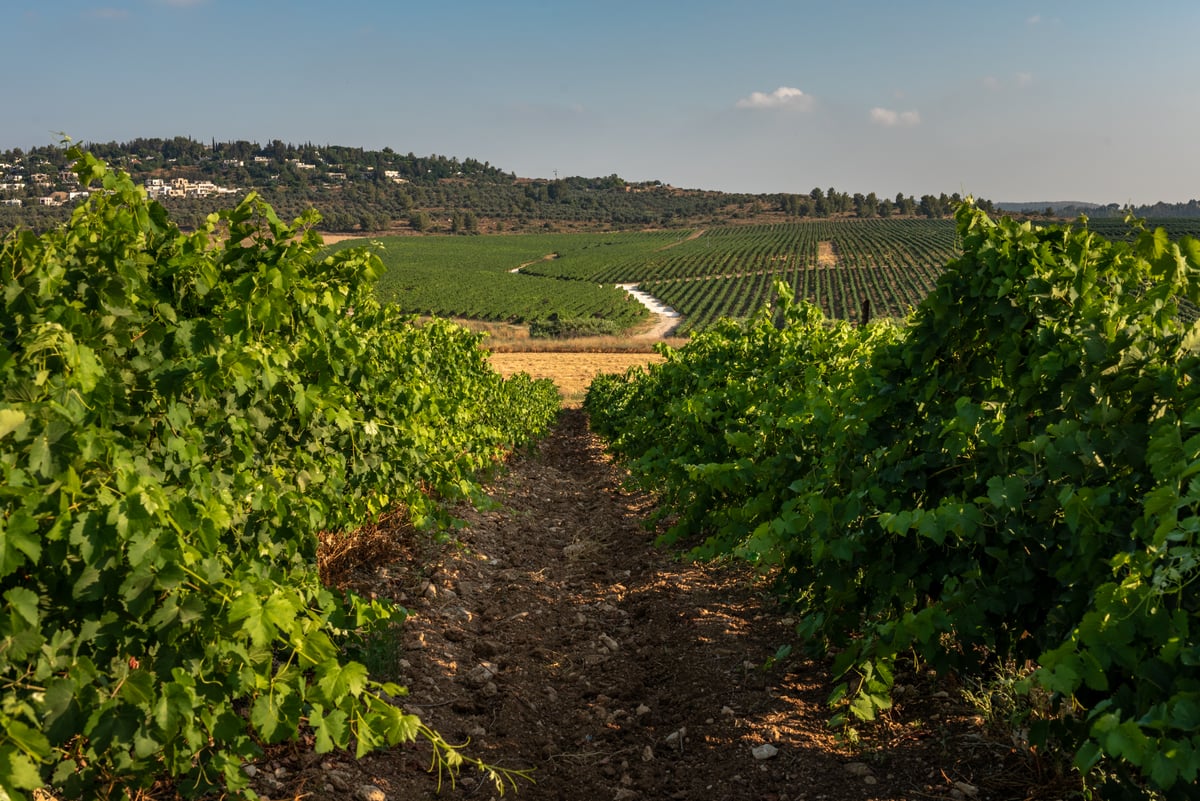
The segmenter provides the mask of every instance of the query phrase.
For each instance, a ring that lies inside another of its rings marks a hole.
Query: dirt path
[[[678,327],[681,315],[652,296],[639,290],[636,284],[615,284],[628,293],[649,310],[653,319],[652,325],[630,335],[635,339],[654,340],[666,338]],[[537,263],[555,260],[560,256],[556,253],[550,253],[538,259],[524,263],[510,270],[510,273],[519,274],[525,268]],[[694,239],[704,231],[698,231],[686,239]]]
[[[509,270],[510,273],[518,274],[525,268],[537,263],[551,261],[557,259],[560,255],[557,253],[549,253],[537,259],[523,263],[516,267]]]
[[[700,228],[693,231],[685,238],[672,242],[657,249],[659,251],[664,251],[676,247],[684,242],[695,240],[704,234],[707,229]]]
[[[652,312],[653,324],[648,328],[630,335],[633,339],[656,340],[669,338],[680,325],[680,315],[674,311],[670,313]]]
[[[774,801],[945,798],[973,799],[1066,798],[1029,793],[1028,782],[1005,785],[1031,769],[1010,745],[995,746],[962,708],[919,677],[901,679],[911,687],[893,718],[863,730],[863,744],[857,749],[840,743],[827,729],[828,664],[792,657],[771,663],[779,647],[791,641],[790,621],[774,607],[755,578],[741,566],[686,564],[653,547],[643,523],[650,501],[620,488],[620,473],[603,455],[580,409],[567,409],[553,434],[493,485],[494,509],[464,512],[467,524],[451,546],[429,551],[409,544],[405,561],[364,566],[353,585],[397,598],[414,612],[397,641],[374,657],[411,688],[405,706],[442,734],[495,765],[531,770],[536,784],[520,783],[516,799]],[[494,788],[467,774],[436,797],[436,779],[428,773],[428,749],[418,744],[366,757],[280,753],[257,768],[257,785],[271,798],[345,799],[378,787],[377,799],[494,798]]]
[[[681,314],[656,298],[639,289],[637,284],[615,284],[628,293],[649,310],[654,322],[647,328],[632,334],[631,337],[637,339],[662,339],[668,337],[680,324]]]

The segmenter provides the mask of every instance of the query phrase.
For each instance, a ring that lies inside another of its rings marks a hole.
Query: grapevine
[[[4,313],[0,320],[0,598],[0,784],[13,799],[48,785],[70,797],[129,795],[168,776],[184,794],[249,793],[243,765],[269,744],[310,735],[318,752],[353,746],[357,753],[423,736],[442,766],[482,766],[502,788],[506,776],[464,756],[397,704],[405,688],[372,679],[362,665],[342,658],[337,644],[352,634],[402,618],[405,610],[322,587],[315,564],[317,533],[347,530],[398,504],[420,525],[446,519],[442,501],[480,495],[476,474],[549,425],[558,405],[554,386],[520,377],[504,381],[488,368],[476,336],[438,320],[420,326],[372,298],[379,258],[363,248],[324,255],[310,214],[287,226],[255,195],[186,235],[127,176],[76,150],[79,182],[96,190],[64,226],[40,236],[13,230],[0,245]]]
[[[1135,227],[1120,241],[1109,241],[1080,224],[1040,227],[989,217],[965,204],[956,215],[961,251],[908,320],[851,328],[802,303],[785,309],[781,328],[766,314],[744,324],[722,322],[644,373],[599,378],[586,400],[593,424],[628,465],[635,481],[661,495],[670,541],[687,542],[700,555],[738,554],[770,571],[802,620],[796,630],[813,652],[831,654],[842,682],[833,695],[840,719],[873,717],[888,706],[896,662],[910,656],[945,674],[978,675],[999,663],[1033,664],[1027,685],[1048,691],[1066,713],[1032,732],[1035,740],[1070,743],[1079,770],[1110,793],[1121,787],[1154,787],[1168,798],[1186,798],[1200,771],[1200,644],[1197,639],[1200,515],[1200,329],[1178,310],[1200,299],[1200,242]]]

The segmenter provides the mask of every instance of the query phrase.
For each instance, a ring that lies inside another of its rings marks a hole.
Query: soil
[[[393,639],[381,641],[370,667],[410,687],[404,706],[469,754],[499,767],[528,771],[533,782],[516,778],[516,799],[767,801],[856,801],[868,799],[1053,799],[1070,797],[1071,783],[1055,778],[1047,761],[992,730],[955,690],[922,675],[900,677],[899,702],[886,719],[863,727],[855,745],[828,729],[829,661],[781,654],[780,647],[794,642],[793,622],[772,600],[764,583],[742,564],[692,564],[655,547],[645,523],[652,500],[622,488],[622,472],[607,459],[580,409],[565,409],[553,433],[529,453],[516,458],[489,488],[495,506],[482,511],[460,510],[465,523],[450,542],[437,545],[399,526],[381,532],[391,552],[336,566],[342,584],[400,601],[412,614]],[[255,767],[255,787],[268,798],[489,799],[499,795],[473,768],[437,793],[437,774],[428,772],[430,748],[419,742],[353,760],[352,755],[278,749]]]

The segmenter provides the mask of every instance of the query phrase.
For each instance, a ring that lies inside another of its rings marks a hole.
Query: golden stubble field
[[[493,352],[490,359],[496,370],[506,376],[521,372],[527,373],[534,378],[550,378],[556,383],[563,397],[563,406],[574,407],[581,405],[588,386],[596,375],[603,373],[622,373],[630,366],[661,362],[663,357],[654,352]]]

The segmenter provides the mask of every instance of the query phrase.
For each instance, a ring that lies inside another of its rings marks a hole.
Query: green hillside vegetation
[[[237,198],[254,189],[286,218],[297,217],[311,206],[322,215],[321,230],[342,233],[475,233],[678,228],[815,219],[920,217],[930,219],[948,219],[962,198],[956,193],[880,197],[876,193],[817,187],[805,192],[747,194],[668,186],[657,180],[628,181],[615,174],[603,177],[523,178],[482,160],[436,155],[419,156],[386,148],[376,151],[330,144],[236,141],[203,143],[184,136],[169,138],[140,138],[127,142],[88,143],[88,151],[127,172],[137,181],[185,179],[237,191]],[[75,201],[66,198],[75,189],[65,149],[56,145],[0,151],[0,231],[20,225],[39,231],[66,220]],[[171,196],[160,199],[183,228],[202,227],[206,215],[228,204],[219,197]],[[1136,217],[1200,219],[1200,201],[1160,203],[1132,209]],[[1094,219],[1122,220],[1126,209],[1111,204],[1048,210],[1069,219],[1083,213]],[[976,197],[977,207],[991,212],[992,202]],[[1022,214],[1035,217],[1047,214],[1040,208]],[[41,205],[43,197],[56,205]]]
[[[668,186],[657,180],[629,182],[614,174],[605,177],[523,178],[480,160],[328,145],[285,143],[277,140],[263,145],[245,141],[203,143],[184,137],[87,144],[89,152],[128,172],[137,182],[184,180],[244,192],[255,190],[285,217],[296,217],[311,206],[323,216],[322,230],[336,232],[477,233],[560,230],[622,230],[849,216],[868,218],[901,215],[946,217],[960,200],[956,193],[876,199],[876,195],[815,188],[806,194],[777,193],[753,195]],[[76,201],[65,197],[78,188],[69,177],[68,160],[62,147],[46,146],[0,152],[0,201],[21,201],[21,206],[0,205],[0,230],[20,225],[39,231],[65,220]],[[159,198],[183,228],[201,227],[207,214],[226,204],[219,198],[181,191]]]

